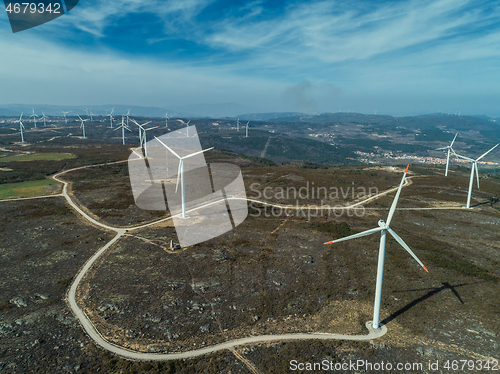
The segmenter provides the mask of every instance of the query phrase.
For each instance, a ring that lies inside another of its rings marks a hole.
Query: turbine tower
[[[168,126],[168,121],[169,117],[168,116],[168,111],[165,115],[166,121],[166,128],[169,129]]]
[[[244,137],[248,137],[249,122],[249,120],[246,125],[246,136]]]
[[[455,155],[454,149],[453,151],[452,147],[458,134],[458,132],[457,132],[453,140],[449,146],[444,147],[436,149],[434,150],[447,150],[447,159],[446,166],[445,175],[446,177],[448,173],[449,165],[450,154],[452,151]]]
[[[86,139],[85,132],[85,127],[84,122],[90,120],[88,119],[83,120],[78,114],[78,118],[80,119],[81,123],[80,128],[84,129],[83,130],[83,139]]]
[[[33,117],[34,127],[34,128],[38,127],[36,125],[36,117],[40,117],[39,116],[35,114],[34,109],[33,107],[32,110],[32,116],[31,114],[29,118]]]
[[[130,110],[132,109],[128,109],[126,116],[126,125],[129,126],[129,118]]]
[[[62,110],[64,117],[65,122],[67,125],[67,116],[66,115],[72,111],[65,111],[67,112],[63,111]]]
[[[239,123],[240,125],[239,121],[239,117],[237,120],[237,131],[239,131]]]
[[[22,118],[23,114],[22,112],[21,115],[19,119],[20,120],[14,121],[17,122],[20,124],[20,130],[22,143],[25,143],[23,133],[23,129],[25,128],[22,122]]]
[[[454,155],[458,157],[469,161],[472,163],[470,179],[469,186],[466,208],[470,208],[470,205],[472,189],[474,177],[474,171],[475,171],[478,188],[479,188],[479,182],[478,167],[477,162],[489,153],[499,145],[500,145],[500,143],[499,143],[493,147],[485,153],[476,159],[475,160],[471,158],[457,154],[453,151]]]
[[[94,113],[93,115],[92,110],[89,111],[91,112],[87,115],[90,117],[90,121],[93,122],[93,117]]]
[[[131,132],[131,131],[125,123],[124,121],[124,117],[122,114],[122,121],[120,126],[113,130],[114,131],[115,131],[121,128],[122,130],[122,144],[125,145],[125,132],[124,134],[125,129]]]
[[[406,169],[388,214],[387,223],[380,219],[378,223],[379,227],[346,237],[328,242],[323,244],[331,244],[368,235],[381,231],[381,237],[379,251],[377,272],[376,287],[373,318],[372,325],[374,329],[378,329],[380,326],[379,322],[380,316],[381,297],[382,289],[385,254],[386,235],[387,231],[419,264],[421,266],[428,272],[427,268],[423,264],[417,257],[403,240],[389,227],[392,220],[403,184],[408,170],[409,164]]]
[[[213,147],[193,153],[182,157],[165,144],[159,139],[155,137],[161,144],[175,156],[179,159],[179,165],[177,175],[176,189],[175,192],[177,193],[179,182],[181,182],[181,200],[182,218],[186,218],[185,207],[185,192],[184,169],[184,160],[186,159],[213,149]]]
[[[187,122],[186,127],[186,136],[189,137],[189,124],[191,120],[191,119]]]

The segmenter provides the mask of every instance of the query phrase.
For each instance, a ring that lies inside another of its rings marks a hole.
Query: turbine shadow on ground
[[[466,283],[455,285],[451,285],[447,282],[442,282],[442,287],[421,289],[410,290],[394,291],[397,292],[411,292],[416,291],[431,290],[429,292],[415,300],[414,300],[403,307],[386,318],[381,322],[382,325],[386,325],[392,321],[418,304],[426,300],[432,296],[444,290],[449,289],[456,296],[460,303],[465,304],[464,302],[455,288],[473,284],[484,283],[484,281],[480,282]]]

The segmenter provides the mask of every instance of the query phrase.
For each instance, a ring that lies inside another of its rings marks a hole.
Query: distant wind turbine
[[[182,157],[165,144],[159,139],[155,137],[161,144],[175,156],[179,159],[179,164],[177,176],[176,188],[175,192],[177,193],[179,182],[181,182],[181,204],[182,218],[186,218],[185,207],[185,192],[184,169],[184,160],[186,159],[213,149],[213,147],[193,153]]]
[[[41,117],[43,121],[44,125],[45,128],[46,126],[46,119],[48,118],[44,113],[42,110],[42,117]]]
[[[385,255],[386,233],[389,232],[398,243],[428,272],[427,268],[423,264],[417,257],[403,240],[389,227],[392,220],[396,207],[409,165],[406,168],[406,169],[388,214],[387,223],[380,219],[378,223],[379,227],[346,237],[328,242],[323,244],[331,244],[368,235],[381,231],[381,237],[379,250],[377,274],[373,318],[372,325],[374,329],[378,329],[380,326],[379,322],[380,314],[381,298]]]
[[[447,150],[447,159],[446,166],[445,175],[446,177],[448,173],[449,165],[450,153],[452,152],[455,154],[452,147],[458,134],[458,132],[457,132],[454,138],[449,146],[444,147],[436,149],[434,150]]]
[[[89,111],[91,112],[87,115],[90,117],[90,121],[93,122],[93,117],[94,113],[93,115],[92,110]]]
[[[165,115],[166,121],[166,127],[168,130],[168,121],[169,117],[168,116],[168,111]]]
[[[32,114],[29,118],[33,117],[34,127],[34,128],[38,127],[36,125],[36,117],[37,117],[39,116],[35,114],[34,109],[33,107],[32,109]]]
[[[83,139],[86,139],[85,130],[85,126],[84,122],[90,120],[88,119],[83,120],[78,114],[78,118],[80,119],[81,123],[80,128],[84,129],[83,130]]]
[[[66,111],[62,111],[64,116],[65,123],[67,124],[67,114],[71,112],[72,111],[68,111],[64,112]]]
[[[140,148],[142,145],[142,132],[143,126],[144,126],[150,123],[152,121],[149,121],[141,125],[137,123],[134,119],[131,119],[132,122],[138,126],[139,134],[139,140]]]
[[[189,137],[189,124],[191,120],[191,119],[187,122],[186,127],[186,136]]]
[[[246,136],[244,137],[248,137],[249,122],[249,120],[246,125]]]
[[[239,131],[239,117],[237,120],[237,131]]]
[[[124,146],[125,142],[125,132],[124,134],[125,129],[131,132],[131,131],[125,123],[124,121],[124,117],[122,114],[122,120],[121,125],[113,130],[114,131],[115,131],[121,128],[122,130],[122,143]]]
[[[20,130],[22,143],[25,143],[23,133],[23,129],[25,128],[22,122],[22,119],[23,113],[21,113],[19,120],[18,120],[14,122],[18,122],[20,125]]]
[[[499,143],[493,147],[485,153],[476,159],[475,160],[471,158],[457,154],[453,151],[454,155],[458,157],[469,161],[472,163],[470,179],[469,186],[466,208],[470,208],[470,205],[472,189],[474,177],[474,171],[475,171],[478,188],[479,188],[479,182],[478,167],[477,162],[489,153],[499,145],[500,145],[500,143]]]
[[[147,148],[147,131],[154,129],[159,128],[159,126],[157,126],[145,129],[144,126],[147,124],[151,122],[149,121],[142,125],[138,124],[135,120],[131,120],[140,128],[139,132],[140,140],[140,146],[141,148],[144,144],[144,153],[146,158],[148,157]]]

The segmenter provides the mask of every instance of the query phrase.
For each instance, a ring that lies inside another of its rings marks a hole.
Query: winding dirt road
[[[195,357],[223,350],[229,350],[236,354],[234,348],[241,345],[275,341],[320,339],[325,340],[371,340],[384,335],[388,329],[384,326],[375,331],[371,326],[371,322],[367,322],[368,335],[349,335],[326,333],[302,333],[253,336],[233,340],[199,349],[176,353],[149,353],[133,351],[108,342],[92,323],[90,319],[77,303],[76,298],[76,292],[79,285],[85,275],[97,260],[110,248],[121,239],[125,233],[137,230],[172,219],[172,216],[142,225],[131,227],[114,227],[101,222],[91,217],[74,202],[68,192],[69,183],[60,177],[66,173],[85,168],[95,167],[100,165],[88,165],[63,171],[56,174],[51,178],[63,185],[62,193],[53,195],[34,197],[32,198],[41,198],[63,196],[73,209],[90,223],[106,230],[114,231],[116,235],[107,243],[93,254],[80,269],[76,275],[67,293],[66,301],[86,332],[96,344],[109,351],[126,358],[138,360],[169,360]],[[352,209],[390,193],[396,191],[398,186],[345,207],[338,206],[329,208],[347,210]],[[285,209],[317,209],[317,207],[279,205],[253,199],[246,199],[247,201]],[[405,208],[409,209],[464,209],[460,207],[439,207],[437,208]],[[31,198],[18,198],[16,199],[5,199],[0,201],[26,200]],[[412,182],[408,177],[404,186],[408,186]],[[126,160],[101,165],[106,165],[127,162]],[[191,210],[202,209],[205,205]]]

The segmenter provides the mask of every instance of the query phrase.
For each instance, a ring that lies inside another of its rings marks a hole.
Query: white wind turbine
[[[447,150],[447,159],[446,166],[445,175],[446,177],[448,173],[449,165],[450,154],[452,151],[455,155],[455,153],[452,148],[453,145],[458,134],[458,132],[457,132],[453,140],[449,146],[444,147],[436,149],[434,150]]]
[[[185,192],[184,169],[184,160],[186,159],[213,149],[213,147],[193,153],[182,157],[165,144],[159,139],[156,137],[154,138],[157,140],[175,156],[179,159],[179,165],[177,175],[176,189],[175,192],[177,193],[179,182],[181,182],[181,204],[182,218],[186,218],[185,207]]]
[[[239,131],[239,123],[240,125],[239,121],[239,117],[237,120],[237,131]]]
[[[114,131],[115,131],[121,128],[122,130],[122,143],[124,146],[125,142],[125,132],[124,134],[125,129],[131,132],[131,131],[125,123],[124,121],[124,117],[122,114],[122,120],[121,125],[113,130]]]
[[[35,114],[34,109],[33,107],[32,110],[32,116],[31,114],[29,118],[33,117],[34,127],[35,129],[36,127],[36,117],[40,117],[39,116]]]
[[[65,122],[67,125],[67,116],[66,115],[72,111],[65,111],[67,112],[63,111],[62,110],[64,117]]]
[[[168,118],[168,113],[167,111],[165,115],[166,121],[166,127],[168,130],[168,122],[169,116]]]
[[[142,132],[143,126],[144,126],[151,122],[152,121],[149,121],[141,125],[137,123],[133,118],[131,121],[138,126],[139,134],[139,138],[140,148],[142,145]]]
[[[85,126],[84,122],[90,120],[88,119],[83,120],[78,114],[78,118],[80,119],[81,123],[80,128],[84,129],[83,130],[83,139],[86,139],[85,132]]]
[[[91,108],[90,110],[90,113],[87,115],[90,117],[90,121],[93,122],[93,117],[94,113],[93,115]]]
[[[141,125],[136,122],[136,121],[132,119],[132,120],[139,128],[140,146],[141,148],[144,144],[144,153],[146,158],[148,157],[147,148],[147,131],[154,129],[159,128],[159,126],[157,126],[149,128],[144,128],[145,125],[151,122],[151,121],[145,123]]]
[[[129,126],[129,120],[130,110],[132,109],[128,109],[126,116],[126,125]]]
[[[398,243],[428,272],[427,268],[423,264],[417,257],[403,240],[389,227],[392,220],[403,184],[408,170],[409,164],[406,169],[388,214],[387,223],[380,219],[378,223],[379,227],[346,237],[328,242],[323,244],[330,244],[339,242],[372,234],[380,231],[381,233],[380,247],[379,251],[377,272],[376,287],[373,318],[372,325],[374,329],[379,329],[379,324],[382,288],[385,255],[386,233],[389,232]]]
[[[249,120],[246,125],[246,136],[244,137],[248,137],[249,122]]]
[[[111,114],[108,114],[110,118],[110,128],[113,128],[113,121],[114,117],[112,116],[113,112],[109,113]]]
[[[42,110],[42,117],[41,117],[43,121],[44,125],[45,128],[46,126],[46,119],[48,118],[44,113]]]
[[[23,114],[22,112],[21,115],[19,119],[20,120],[14,121],[17,122],[20,124],[20,130],[22,143],[25,143],[23,133],[23,129],[25,128],[22,122],[22,118]]]
[[[187,122],[186,127],[186,136],[189,137],[189,124],[191,120],[191,119]]]
[[[469,186],[466,208],[470,208],[471,196],[474,177],[474,171],[475,171],[478,188],[479,188],[479,182],[478,167],[477,162],[489,153],[499,145],[500,145],[500,143],[499,143],[493,147],[485,153],[476,159],[475,160],[471,158],[457,154],[453,151],[454,155],[458,157],[469,161],[472,163],[470,179]]]

